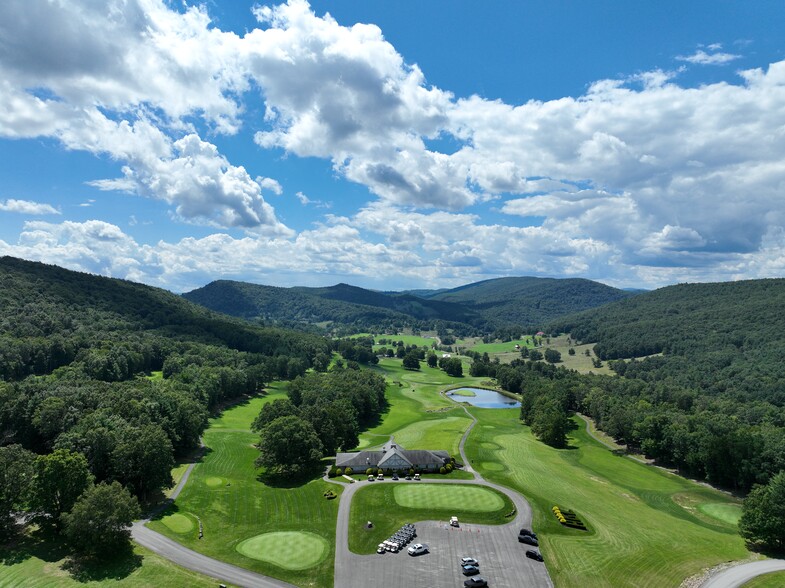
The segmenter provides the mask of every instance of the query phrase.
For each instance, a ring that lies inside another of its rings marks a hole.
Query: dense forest
[[[252,320],[261,320],[275,324],[323,325],[333,333],[342,334],[361,332],[397,333],[406,328],[418,330],[449,330],[460,336],[497,332],[500,336],[512,328],[519,334],[523,329],[538,327],[557,317],[625,298],[629,293],[595,282],[579,279],[503,278],[468,285],[445,291],[416,291],[401,293],[383,293],[343,284],[322,288],[281,288],[222,280],[185,294],[186,298],[213,310]]]
[[[721,486],[747,491],[756,483],[765,483],[785,466],[785,364],[780,360],[785,352],[785,279],[772,279],[714,284],[686,284],[668,287],[554,322],[550,330],[569,332],[574,339],[596,343],[594,352],[622,377],[592,377],[590,390],[582,396],[578,407],[595,419],[601,429],[662,463]]]
[[[66,520],[79,520],[78,516],[67,517],[84,492],[85,505],[108,493],[124,504],[123,491],[144,500],[171,483],[170,472],[176,456],[195,447],[211,410],[242,395],[259,392],[270,379],[294,379],[319,362],[325,367],[331,353],[331,343],[320,336],[274,328],[264,328],[214,313],[166,291],[129,282],[73,272],[56,267],[5,257],[0,260],[0,459],[4,475],[0,476],[0,533],[12,531],[12,512],[26,510],[43,524],[59,529]],[[28,488],[19,487],[20,478],[7,473],[30,471]],[[73,495],[65,502],[59,498],[67,491]]]

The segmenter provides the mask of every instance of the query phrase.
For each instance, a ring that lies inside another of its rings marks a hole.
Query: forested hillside
[[[43,523],[60,527],[60,517],[71,508],[81,491],[95,482],[119,482],[140,499],[168,486],[175,455],[195,447],[212,407],[247,393],[254,393],[272,379],[296,378],[314,364],[328,364],[331,344],[322,337],[280,329],[263,328],[211,312],[166,291],[128,282],[69,271],[61,268],[5,257],[0,260],[0,463],[9,471],[30,471],[25,488],[18,478],[0,477],[0,535],[10,530],[13,510],[28,509]],[[78,489],[69,504],[51,498]],[[67,489],[57,487],[63,482],[72,485]]]
[[[260,319],[274,323],[297,324],[331,323],[332,327],[347,327],[350,332],[372,331],[377,332],[398,332],[405,327],[432,329],[437,322],[454,323],[454,327],[465,328],[470,323],[476,326],[484,323],[482,317],[466,307],[421,299],[410,295],[389,295],[344,284],[322,288],[308,288],[304,287],[282,288],[233,281],[219,280],[183,295],[186,299],[216,311],[252,320]]]
[[[676,285],[641,295],[551,323],[550,331],[569,332],[575,340],[596,343],[595,350],[622,378],[601,378],[582,400],[580,408],[595,418],[601,428],[617,438],[643,450],[650,457],[721,485],[747,490],[756,482],[764,482],[785,467],[785,364],[781,361],[785,350],[785,279],[769,279],[728,283]],[[613,359],[658,354],[643,360]]]
[[[330,323],[334,327],[344,327],[353,332],[398,332],[406,326],[426,331],[450,328],[465,334],[478,334],[504,330],[511,327],[526,328],[539,327],[557,317],[624,298],[632,295],[593,281],[579,279],[504,278],[472,284],[447,291],[415,291],[403,293],[383,293],[343,284],[322,288],[281,288],[222,280],[185,294],[185,298],[211,309],[247,319],[261,319],[275,323],[297,323],[301,324]]]
[[[561,316],[596,307],[628,297],[633,294],[600,283],[582,279],[559,279],[524,277],[511,277],[483,281],[436,293],[430,299],[467,305],[478,312],[491,324],[498,328],[510,323],[525,326],[540,326]]]

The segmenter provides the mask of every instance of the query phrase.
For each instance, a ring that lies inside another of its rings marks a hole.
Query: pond
[[[447,395],[452,396],[454,401],[461,402],[466,402],[474,406],[485,408],[515,408],[520,407],[520,403],[512,398],[503,395],[495,391],[477,388],[463,388],[447,392]]]

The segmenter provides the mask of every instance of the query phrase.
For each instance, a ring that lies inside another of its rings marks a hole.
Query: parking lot
[[[347,553],[340,567],[335,569],[336,587],[365,588],[369,586],[434,588],[461,587],[466,577],[461,574],[459,562],[462,557],[471,556],[479,560],[481,576],[488,580],[489,586],[515,588],[522,586],[551,587],[551,582],[543,564],[525,557],[525,551],[531,547],[520,544],[517,539],[518,528],[525,525],[521,522],[499,526],[462,524],[459,528],[450,527],[447,521],[441,522],[428,521],[416,523],[417,537],[412,543],[427,543],[431,551],[424,555],[413,557],[403,552],[395,554],[389,553],[363,556]]]

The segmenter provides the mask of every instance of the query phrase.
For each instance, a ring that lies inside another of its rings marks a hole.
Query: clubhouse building
[[[397,471],[406,471],[413,469],[420,471],[436,471],[451,462],[449,452],[442,450],[406,450],[399,447],[394,443],[380,451],[365,451],[345,453],[337,453],[335,467],[344,469],[350,467],[355,472],[363,472],[369,468]]]

